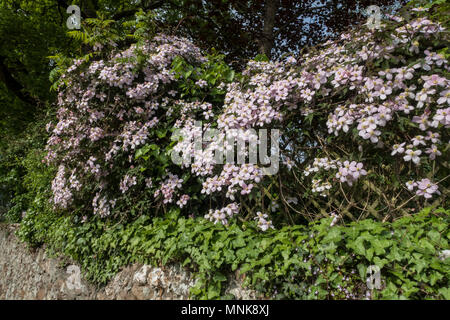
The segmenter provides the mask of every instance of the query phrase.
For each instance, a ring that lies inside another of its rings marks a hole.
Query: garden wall
[[[50,258],[46,253],[44,248],[30,249],[18,240],[14,233],[18,226],[16,225],[0,224],[0,299],[11,299],[15,300],[30,299],[44,300],[55,299],[97,299],[101,300],[118,299],[142,300],[149,299],[189,299],[189,288],[195,284],[195,279],[185,270],[178,265],[172,265],[161,268],[138,264],[130,265],[117,274],[106,286],[99,288],[85,281],[79,271],[81,269],[75,264],[70,264],[60,259]],[[237,299],[252,299],[256,297],[254,292],[241,288],[240,281],[233,275],[229,275],[227,293],[232,293]]]

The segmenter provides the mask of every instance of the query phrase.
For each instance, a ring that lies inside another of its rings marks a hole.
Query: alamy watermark
[[[263,175],[274,175],[278,173],[280,160],[279,151],[279,145],[280,133],[278,129],[260,129],[256,130],[251,128],[246,130],[240,129],[228,129],[225,133],[213,128],[203,128],[201,121],[196,121],[193,127],[181,129],[177,129],[172,136],[172,140],[180,141],[171,152],[171,159],[175,164],[188,166],[194,163],[227,164],[245,164],[245,163],[258,165],[262,170]],[[270,147],[269,144],[269,134],[270,136]]]
[[[66,22],[66,24],[67,28],[71,30],[76,29],[80,29],[81,27],[81,12],[80,8],[76,5],[71,5],[67,8],[66,12],[70,14],[71,14],[68,18]]]
[[[366,273],[367,278],[366,281],[367,288],[370,290],[377,289],[377,290],[381,288],[381,271],[379,266],[376,265],[372,265],[367,268]]]
[[[69,290],[79,290],[83,289],[83,286],[81,282],[81,271],[79,267],[75,265],[70,265],[67,269],[66,273],[70,275],[69,276],[65,282],[66,286]]]
[[[381,25],[381,10],[379,6],[375,5],[370,5],[372,6],[367,7],[366,12],[369,16],[366,25],[367,23],[368,28],[372,29],[379,29]]]

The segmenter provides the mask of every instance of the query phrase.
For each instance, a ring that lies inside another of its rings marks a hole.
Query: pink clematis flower
[[[393,147],[393,151],[391,153],[392,156],[398,153],[400,154],[404,152],[405,149],[404,148],[405,142],[404,142],[400,144],[395,144]]]
[[[416,164],[418,164],[420,163],[420,159],[419,156],[422,152],[423,151],[419,150],[414,151],[410,149],[409,149],[405,151],[404,161],[412,161]]]

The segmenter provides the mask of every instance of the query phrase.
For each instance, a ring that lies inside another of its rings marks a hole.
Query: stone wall
[[[8,299],[13,300],[27,299],[31,300],[76,299],[97,299],[101,300],[118,299],[128,300],[163,299],[189,299],[189,288],[195,284],[195,280],[190,273],[178,265],[170,265],[163,268],[159,268],[146,265],[135,264],[128,266],[121,271],[104,287],[98,288],[84,280],[79,267],[75,264],[68,265],[61,260],[48,257],[43,248],[32,250],[18,240],[14,234],[17,225],[0,224],[0,300]],[[230,275],[226,293],[231,293],[238,299],[255,299],[257,295],[253,291],[241,288],[241,282],[234,275]]]

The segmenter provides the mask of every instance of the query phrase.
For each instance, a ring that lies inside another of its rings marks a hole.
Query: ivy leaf
[[[166,128],[165,130],[157,130],[156,132],[158,137],[160,138],[164,138],[166,136],[167,132]]]
[[[235,71],[233,70],[228,70],[225,76],[227,81],[230,82],[232,82],[234,78],[235,74]]]
[[[448,288],[441,288],[438,290],[440,294],[442,294],[445,300],[450,300],[450,287],[446,287]]]
[[[244,247],[246,244],[245,240],[241,237],[238,238],[233,241],[233,245],[235,249],[236,248]]]
[[[149,145],[145,145],[145,146],[137,150],[135,155],[135,159],[138,159],[150,151],[150,147]]]

